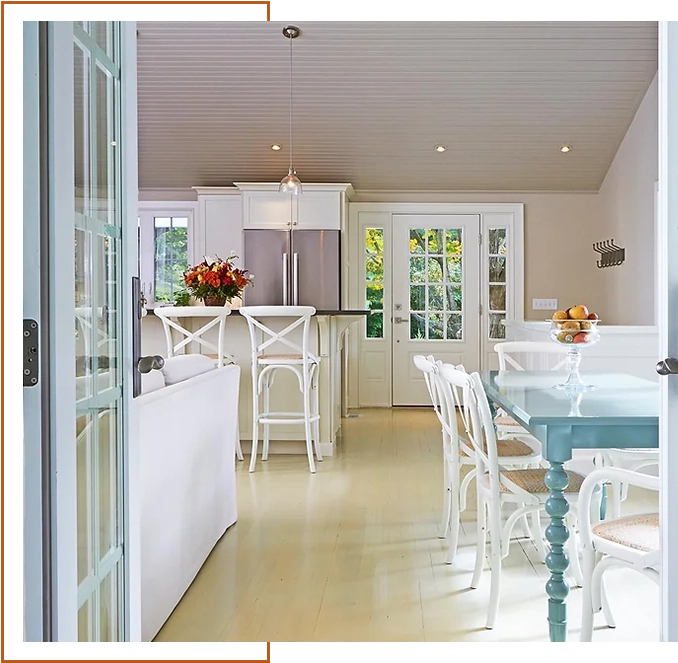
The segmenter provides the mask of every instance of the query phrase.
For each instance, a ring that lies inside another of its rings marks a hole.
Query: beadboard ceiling
[[[302,35],[294,41],[294,164],[302,182],[350,182],[359,190],[562,191],[597,191],[657,68],[657,24],[653,22],[447,22],[425,23],[377,22],[298,22]],[[282,34],[283,22],[139,22],[138,31],[139,176],[141,189],[229,185],[234,181],[277,181],[286,175],[289,157],[289,42]],[[573,145],[568,155],[558,151],[561,144]],[[436,143],[449,147],[445,153],[434,152]],[[276,154],[269,147],[280,142],[284,149]]]

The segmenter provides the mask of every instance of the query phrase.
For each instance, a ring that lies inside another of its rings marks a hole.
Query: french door
[[[24,252],[31,249],[40,257],[42,285],[36,323],[42,330],[40,351],[41,369],[34,386],[40,389],[43,424],[39,440],[29,435],[24,441],[27,449],[42,448],[40,467],[26,470],[41,473],[41,481],[28,484],[42,495],[26,496],[26,520],[36,519],[42,528],[40,583],[27,582],[26,640],[116,641],[137,638],[138,598],[135,561],[138,553],[129,496],[134,487],[132,371],[132,275],[136,273],[136,73],[134,24],[113,21],[43,22],[28,34],[37,39],[39,100],[38,126],[25,128],[40,135],[40,166],[24,173],[24,183],[40,196],[39,235],[24,237]],[[25,395],[26,419],[36,399]],[[33,297],[30,281],[24,286],[25,303]],[[43,620],[37,625],[37,602],[42,605]]]
[[[447,363],[463,364],[469,372],[478,370],[480,354],[479,346],[480,296],[479,273],[480,255],[478,238],[480,219],[479,215],[394,215],[392,237],[392,270],[393,310],[392,321],[393,405],[425,405],[431,402],[420,371],[414,365],[412,358],[416,354],[431,355]]]
[[[349,305],[371,310],[361,331],[356,325],[352,330],[351,353],[358,358],[350,379],[361,407],[430,404],[423,378],[412,364],[414,354],[432,355],[446,362],[464,365],[468,371],[497,369],[495,344],[505,338],[504,319],[522,319],[524,307],[523,270],[523,205],[512,203],[351,203],[349,210],[349,263],[345,269],[351,296]]]

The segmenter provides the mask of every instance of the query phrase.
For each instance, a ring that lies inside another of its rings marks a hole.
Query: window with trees
[[[489,270],[488,281],[489,294],[488,292],[489,309],[488,313],[489,327],[489,339],[505,339],[505,328],[502,322],[506,318],[507,302],[507,273],[506,269],[507,239],[507,228],[491,228],[488,232],[488,260]]]
[[[372,313],[366,317],[366,338],[384,338],[384,228],[365,228],[365,280],[366,306]]]
[[[177,296],[184,291],[183,275],[189,264],[189,236],[192,223],[192,210],[152,211],[141,210],[139,217],[139,252],[140,274],[143,291],[148,306],[161,305],[173,305],[177,300]]]

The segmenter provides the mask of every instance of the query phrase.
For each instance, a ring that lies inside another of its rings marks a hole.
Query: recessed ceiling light
[[[444,152],[448,149],[447,148],[445,145],[439,144],[440,145],[436,145],[434,149],[438,152]]]
[[[563,145],[559,148],[562,153],[566,153],[570,152],[572,148],[571,147],[570,145]]]
[[[283,147],[279,144],[273,144],[272,143],[271,148],[273,151],[280,151],[282,148]]]

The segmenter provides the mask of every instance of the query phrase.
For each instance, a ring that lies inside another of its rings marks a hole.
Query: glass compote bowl
[[[555,388],[573,391],[586,391],[596,389],[594,385],[586,384],[581,378],[579,371],[582,349],[593,345],[599,341],[600,337],[598,326],[599,320],[571,320],[548,320],[551,324],[550,337],[553,342],[566,346],[568,350],[567,355],[569,375],[564,383],[555,385]]]

